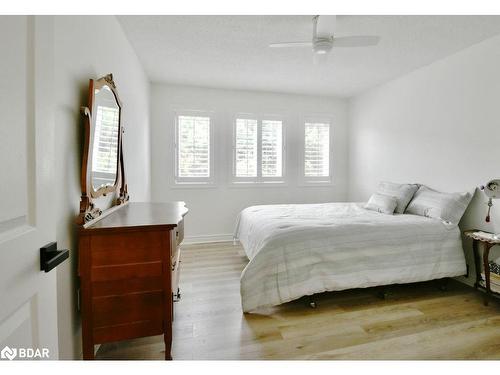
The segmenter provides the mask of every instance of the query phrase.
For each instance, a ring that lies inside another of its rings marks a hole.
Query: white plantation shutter
[[[319,123],[305,122],[304,165],[304,173],[306,177],[330,177],[330,124],[326,123]]]
[[[282,177],[282,144],[283,140],[282,133],[282,122],[280,121],[263,120],[262,123],[261,139],[262,137],[261,148],[262,177]]]
[[[258,156],[257,151],[258,146],[257,139],[257,120],[253,119],[236,119],[235,152],[235,173],[236,177],[257,177],[257,160]]]
[[[281,182],[280,180],[283,176],[283,125],[281,120],[261,120],[254,118],[237,118],[235,125],[234,152],[234,174],[235,182]]]
[[[206,179],[210,177],[210,117],[200,116],[178,116],[177,162],[177,177],[189,179]]]
[[[94,134],[95,137],[93,149],[93,163],[92,168],[93,172],[97,172],[101,175],[103,182],[113,185],[116,177],[117,169],[118,148],[119,110],[120,109],[116,108],[97,106],[96,123],[96,128]],[[107,180],[106,176],[109,176],[109,181],[104,181]]]

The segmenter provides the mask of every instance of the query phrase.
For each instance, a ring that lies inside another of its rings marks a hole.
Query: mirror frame
[[[89,88],[88,107],[82,107],[81,112],[84,118],[84,125],[85,129],[81,176],[81,188],[82,192],[80,204],[80,212],[77,221],[78,224],[82,225],[98,217],[102,214],[102,210],[95,205],[94,201],[98,198],[112,193],[117,195],[117,200],[113,202],[112,206],[123,204],[129,200],[128,191],[125,176],[125,170],[123,160],[123,139],[122,110],[122,103],[119,97],[112,74],[109,74],[96,80],[89,79]],[[119,108],[117,172],[114,185],[103,186],[95,190],[92,181],[92,154],[94,138],[95,125],[93,122],[93,114],[95,102],[95,90],[101,89],[105,86],[109,87],[114,96],[117,104]]]

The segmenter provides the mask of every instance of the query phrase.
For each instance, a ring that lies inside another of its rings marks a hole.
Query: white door
[[[50,359],[58,359],[56,270],[46,273],[40,270],[39,248],[55,240],[55,206],[54,197],[57,192],[64,193],[64,182],[54,180],[55,149],[53,87],[54,75],[54,50],[53,17],[13,16],[0,16],[0,268],[0,350],[3,357],[9,359],[15,355],[15,359],[45,356],[47,349]]]

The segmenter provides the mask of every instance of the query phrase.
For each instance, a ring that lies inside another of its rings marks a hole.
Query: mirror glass
[[[92,185],[95,191],[106,186],[114,186],[118,175],[118,149],[120,112],[120,108],[112,91],[108,86],[105,85],[101,88],[94,91],[94,107],[92,113],[93,128],[94,132],[93,137],[92,164],[91,177]]]

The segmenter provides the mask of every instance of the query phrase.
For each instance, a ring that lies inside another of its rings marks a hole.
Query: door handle
[[[47,273],[67,259],[69,258],[69,250],[57,250],[57,242],[52,242],[40,248],[40,269]]]

